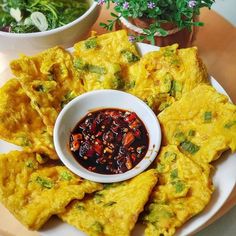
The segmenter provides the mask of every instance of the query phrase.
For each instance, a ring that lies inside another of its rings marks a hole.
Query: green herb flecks
[[[72,176],[69,172],[65,171],[61,173],[60,174],[60,180],[70,181],[72,178]]]
[[[92,38],[91,38],[85,41],[84,44],[86,49],[93,49],[97,47],[97,41],[96,37]]]
[[[91,230],[97,233],[102,233],[104,228],[104,227],[100,222],[96,221],[91,225]]]
[[[141,59],[132,52],[128,50],[122,50],[121,53],[122,56],[126,59],[128,63],[132,63],[140,60]]]
[[[189,136],[193,137],[194,135],[195,137],[196,131],[194,130],[189,130],[188,135]]]
[[[207,122],[211,122],[212,118],[212,112],[208,111],[204,113],[204,121]]]
[[[178,178],[178,169],[173,169],[175,170],[171,171],[170,175],[171,179],[175,179]]]
[[[53,188],[54,185],[52,180],[40,177],[39,175],[36,179],[36,182],[44,188],[50,189]]]
[[[177,93],[181,93],[182,91],[182,89],[183,87],[181,82],[174,80],[173,79],[171,86],[170,94],[171,96],[176,97]]]
[[[98,66],[90,64],[89,64],[85,62],[80,58],[79,58],[74,61],[74,67],[79,70],[83,70],[89,72],[98,74],[103,75],[107,73],[107,71],[105,67]]]
[[[77,206],[76,204],[76,209],[78,209],[80,211],[84,211],[85,209],[85,207],[83,205],[79,204]]]
[[[182,181],[178,180],[177,181],[173,181],[171,184],[174,186],[176,193],[180,193],[185,189],[185,185]]]
[[[103,205],[105,207],[109,207],[115,205],[117,203],[115,201],[111,201]]]
[[[168,151],[164,153],[164,158],[167,159],[171,161],[175,161],[177,156],[177,154],[173,152]]]
[[[158,163],[157,168],[156,166],[157,172],[162,173],[164,172],[165,166],[164,164],[160,163]]]
[[[187,152],[191,154],[194,154],[199,151],[200,148],[201,147],[195,144],[190,141],[187,140],[181,143],[180,144],[181,149],[182,149]]]
[[[236,125],[236,120],[232,121],[230,121],[224,125],[224,128],[229,129],[233,126]]]
[[[107,71],[105,67],[98,66],[89,64],[87,65],[87,69],[89,72],[98,74],[103,75],[107,73]]]
[[[186,138],[184,133],[180,131],[181,132],[176,132],[174,135],[175,139],[179,142],[181,142],[185,141]]]

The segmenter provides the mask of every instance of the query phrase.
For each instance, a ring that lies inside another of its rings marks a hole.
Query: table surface
[[[204,9],[201,13],[201,20],[205,22],[205,26],[199,29],[196,41],[193,44],[199,48],[200,55],[208,69],[209,74],[213,76],[225,89],[230,96],[233,102],[236,103],[236,28],[215,12]],[[235,189],[223,207],[215,216],[212,221],[213,221],[220,217],[221,218],[200,232],[195,235],[198,236],[208,236],[212,235],[217,236],[232,236],[236,235],[236,225],[233,221],[236,217],[236,207],[232,208],[236,203],[236,189]],[[26,230],[1,204],[0,206],[0,236],[39,236],[39,233]],[[100,28],[98,23],[108,18],[109,13],[104,9],[103,9],[100,16],[92,29],[100,33],[105,33],[105,30]],[[225,214],[230,208],[231,210],[226,214]],[[221,217],[224,213],[225,215]]]

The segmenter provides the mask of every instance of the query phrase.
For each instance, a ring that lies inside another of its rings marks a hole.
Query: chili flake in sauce
[[[76,126],[71,133],[70,138],[70,149],[73,155],[80,165],[81,165],[90,171],[103,174],[117,174],[126,172],[134,167],[143,159],[147,152],[149,144],[149,136],[145,126],[136,113],[118,109],[108,108],[110,109],[103,109],[88,113]]]

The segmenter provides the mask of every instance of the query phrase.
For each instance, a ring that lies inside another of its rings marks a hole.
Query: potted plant
[[[112,7],[115,11],[111,13],[112,18],[105,23],[101,21],[100,25],[108,30],[112,30],[115,26],[116,29],[125,28],[129,31],[131,41],[141,41],[150,42],[159,46],[163,46],[175,43],[178,43],[182,47],[189,46],[195,37],[196,29],[199,26],[203,26],[203,22],[198,22],[198,17],[200,13],[200,8],[207,7],[210,9],[215,0],[141,0],[96,0],[100,6],[106,4],[108,9]]]

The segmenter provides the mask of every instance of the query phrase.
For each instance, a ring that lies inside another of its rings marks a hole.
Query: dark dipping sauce
[[[70,138],[70,150],[75,158],[82,166],[90,171],[102,174],[118,174],[123,173],[135,167],[145,156],[147,152],[149,144],[149,136],[145,126],[136,113],[113,108],[107,108],[88,113],[76,126],[71,133]]]

